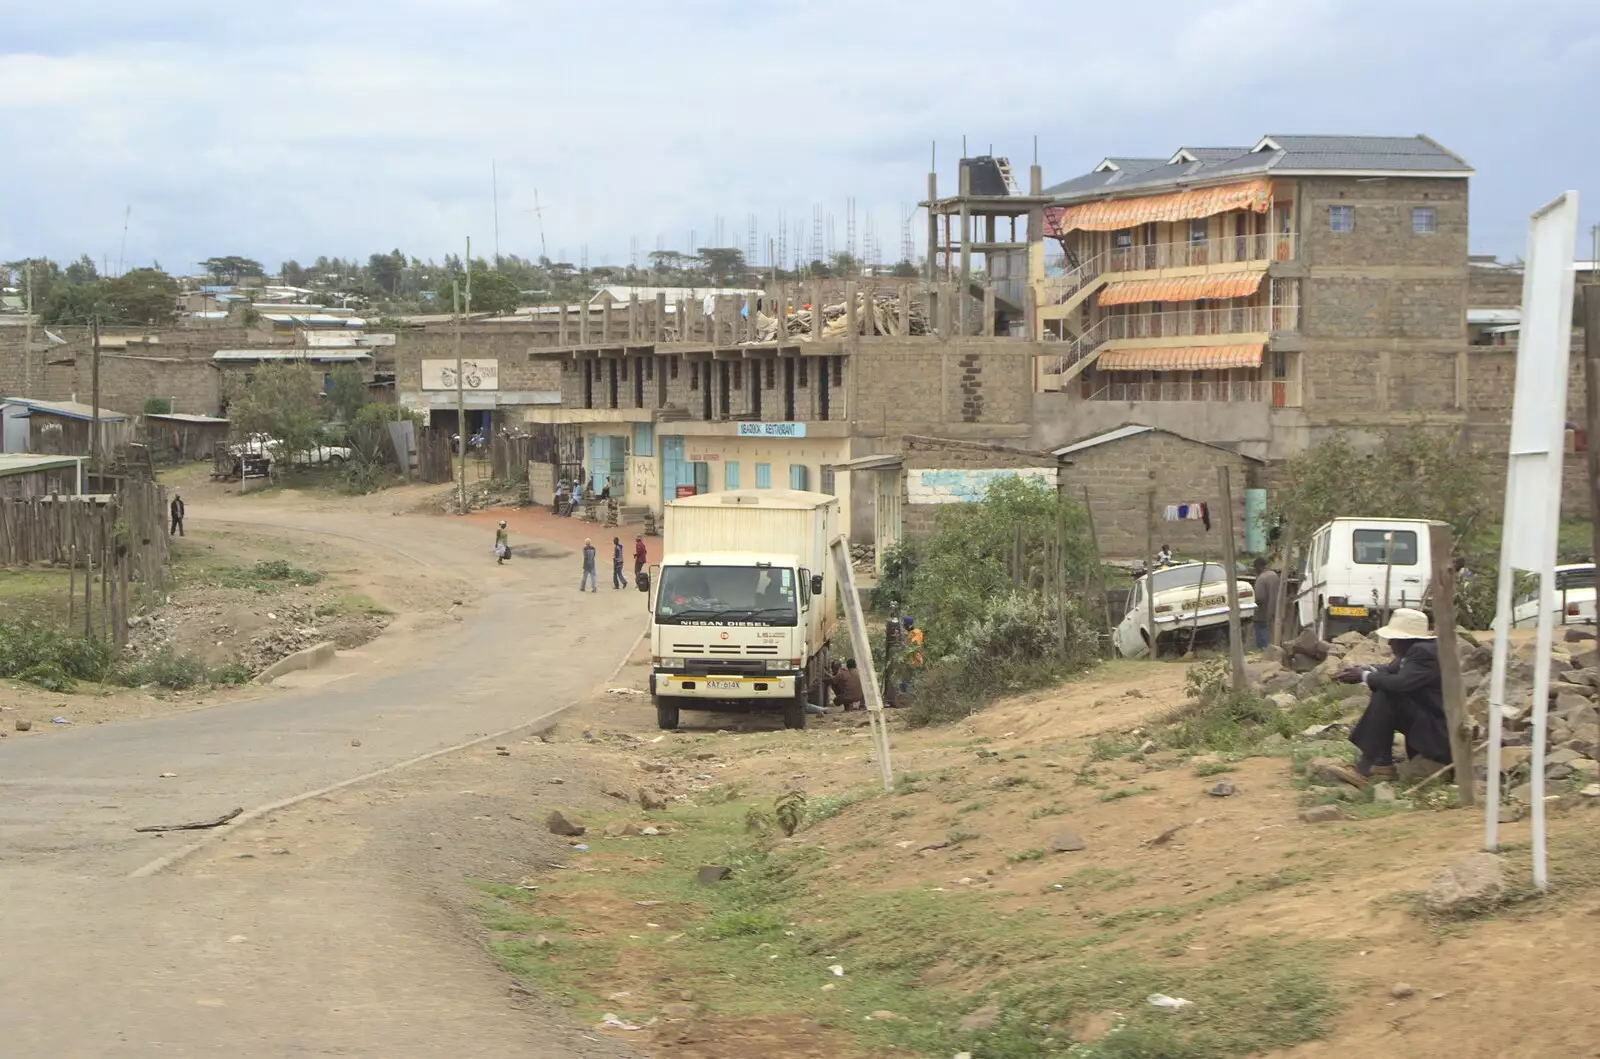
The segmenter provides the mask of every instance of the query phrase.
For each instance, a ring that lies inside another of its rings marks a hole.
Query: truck
[[[1430,521],[1418,519],[1339,517],[1317,528],[1306,551],[1295,601],[1296,617],[1301,628],[1313,629],[1325,641],[1349,630],[1369,633],[1383,623],[1387,611],[1401,608],[1426,609],[1431,579]]]
[[[839,531],[839,502],[833,495],[794,490],[729,490],[677,498],[665,504],[663,561],[639,582],[649,601],[651,657],[650,691],[661,730],[677,729],[682,709],[780,710],[786,728],[805,728],[808,702],[821,702],[828,665],[828,642],[837,620],[837,580],[828,548]]]

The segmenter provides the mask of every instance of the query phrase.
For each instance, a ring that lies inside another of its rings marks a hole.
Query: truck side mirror
[[[810,581],[810,589],[812,595],[820,595],[823,591],[824,580],[822,574],[812,574]]]
[[[643,593],[649,593],[651,582],[650,573],[641,570],[636,577],[636,582],[638,590]]]

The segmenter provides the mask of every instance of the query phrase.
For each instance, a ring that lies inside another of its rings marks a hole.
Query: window
[[[1124,249],[1131,248],[1133,241],[1133,231],[1131,229],[1117,231],[1113,233],[1112,242],[1114,249]]]
[[[1353,206],[1343,205],[1334,205],[1329,207],[1329,230],[1335,232],[1348,232],[1353,231],[1353,216],[1354,210]]]
[[[643,458],[649,458],[654,456],[654,428],[652,423],[635,423],[633,427],[633,456]]]
[[[1394,544],[1393,564],[1397,566],[1415,566],[1418,560],[1417,535],[1414,531],[1394,531],[1375,529],[1355,529],[1353,533],[1353,557],[1355,563],[1365,565],[1385,565],[1389,563],[1387,541],[1392,532]]]
[[[776,360],[768,360],[766,363],[765,376],[765,385],[767,389],[772,389],[775,387],[776,365]]]
[[[790,464],[790,488],[803,491],[808,489],[809,475],[809,468],[803,464]]]
[[[771,468],[769,463],[755,463],[755,486],[759,489],[771,488]]]
[[[736,461],[729,461],[724,464],[725,475],[724,488],[728,490],[737,490],[740,486],[740,464]]]
[[[1194,218],[1189,221],[1189,243],[1201,243],[1207,240],[1208,234],[1208,222],[1206,218]]]
[[[1436,208],[1431,207],[1414,207],[1411,211],[1411,222],[1413,234],[1432,234],[1436,232]]]
[[[808,373],[809,359],[801,356],[798,360],[798,380],[797,385],[805,388],[808,384]]]
[[[829,495],[837,495],[836,490],[836,472],[832,467],[824,466],[821,471],[820,476],[820,491]]]

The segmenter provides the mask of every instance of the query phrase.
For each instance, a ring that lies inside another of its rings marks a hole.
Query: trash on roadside
[[[52,723],[55,724],[63,725],[72,724],[69,720],[61,716],[52,717]]]
[[[626,1021],[611,1013],[606,1013],[603,1017],[598,1028],[631,1031],[639,1031],[641,1027]]]
[[[828,968],[835,977],[845,977],[845,971],[842,965],[838,964],[834,964]]]
[[[579,843],[572,846],[575,851],[586,852],[590,848],[587,844]]]
[[[622,695],[644,695],[643,691],[634,688],[619,687],[607,689],[607,694]]]
[[[1193,1002],[1186,999],[1168,996],[1164,994],[1152,994],[1147,997],[1147,1002],[1152,1006],[1166,1010],[1177,1011],[1192,1006]]]

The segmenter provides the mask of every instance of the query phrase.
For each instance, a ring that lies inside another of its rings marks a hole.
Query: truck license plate
[[[1348,617],[1365,617],[1369,614],[1367,607],[1349,606],[1329,606],[1329,614],[1333,616]]]
[[[707,680],[703,682],[707,688],[718,690],[739,690],[742,686],[742,682],[738,680]]]

